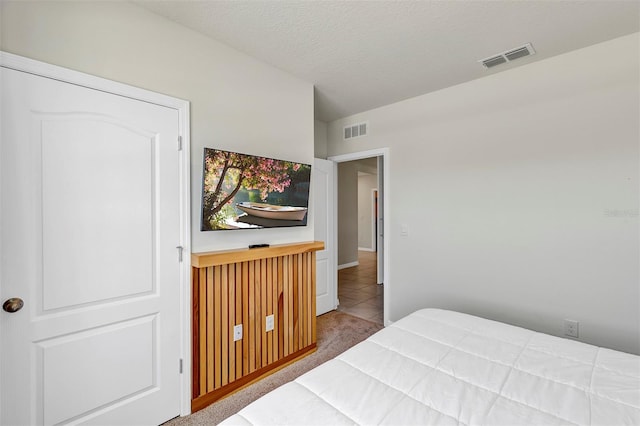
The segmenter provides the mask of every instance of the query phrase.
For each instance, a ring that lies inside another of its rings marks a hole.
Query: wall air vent
[[[532,55],[536,53],[531,44],[527,43],[526,45],[512,49],[479,61],[484,67],[488,69],[500,64],[508,62],[523,57]]]
[[[364,122],[350,125],[343,128],[344,129],[343,136],[344,140],[352,139],[358,137],[366,136],[368,132],[368,122]]]

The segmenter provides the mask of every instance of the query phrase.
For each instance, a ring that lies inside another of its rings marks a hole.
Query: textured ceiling
[[[133,0],[138,5],[217,40],[313,84],[315,88],[315,117],[326,122],[454,85],[628,34],[640,31],[640,1],[571,1],[565,0],[449,1],[233,1]],[[477,61],[531,41],[537,54],[486,71]]]

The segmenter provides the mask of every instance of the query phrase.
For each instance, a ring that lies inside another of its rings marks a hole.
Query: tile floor
[[[358,258],[359,265],[355,267],[347,268],[338,271],[338,293],[339,303],[338,310],[352,315],[378,323],[383,325],[383,285],[376,284],[377,270],[376,252],[359,251]]]

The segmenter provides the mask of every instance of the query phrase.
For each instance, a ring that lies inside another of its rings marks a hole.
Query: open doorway
[[[389,296],[388,267],[385,254],[385,242],[383,238],[387,226],[384,220],[386,208],[385,201],[385,164],[388,160],[388,149],[370,151],[338,156],[329,158],[337,163],[336,174],[336,196],[338,208],[335,215],[336,219],[338,281],[337,288],[339,306],[338,310],[379,323],[388,324],[388,302]]]

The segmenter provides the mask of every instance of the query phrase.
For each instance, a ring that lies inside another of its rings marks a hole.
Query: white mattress
[[[527,424],[544,425],[569,424],[592,425],[640,425],[640,357],[450,311],[426,309],[416,312],[384,329],[335,358],[266,395],[223,422],[224,425],[337,425],[341,424],[438,425],[512,425]]]

